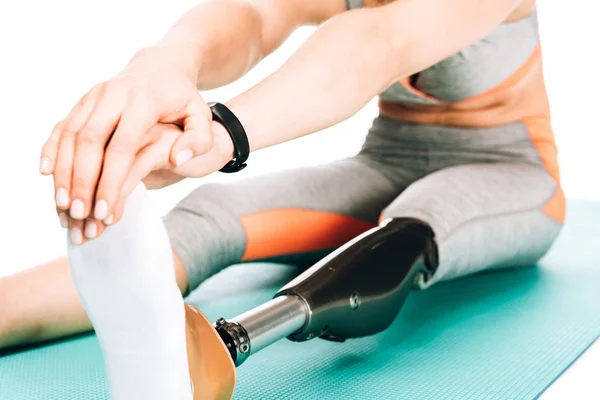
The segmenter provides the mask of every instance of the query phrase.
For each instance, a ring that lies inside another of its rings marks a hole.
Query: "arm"
[[[244,125],[248,133],[253,150],[273,145],[329,127],[351,116],[378,94],[398,79],[420,71],[451,55],[480,38],[508,17],[518,4],[515,0],[399,0],[380,7],[361,9],[341,14],[326,22],[281,69],[256,86],[230,101],[228,105]]]
[[[131,192],[124,186],[130,174],[132,180],[144,178],[129,173],[133,168],[137,156],[158,140],[149,133],[159,124],[171,124],[183,128],[166,159],[170,167],[181,166],[191,159],[211,152],[217,139],[212,131],[212,120],[209,108],[199,94],[197,88],[210,88],[230,82],[241,75],[274,49],[299,25],[320,22],[344,10],[344,0],[207,0],[188,12],[157,45],[141,50],[121,73],[109,80],[97,85],[84,96],[64,120],[58,123],[43,148],[40,163],[41,174],[53,175],[57,211],[63,226],[71,228],[73,242],[80,243],[100,235],[104,225],[118,222],[126,196]],[[96,220],[84,226],[84,221],[92,217]]]
[[[158,53],[166,54],[168,63],[177,62],[184,71],[196,80],[199,89],[210,89],[230,83],[243,75],[265,57],[272,52],[300,25],[318,24],[345,10],[344,0],[210,0],[202,2],[184,15],[156,45],[142,50],[134,57],[133,63]]]
[[[144,89],[151,83],[158,94],[170,94],[174,91],[171,79],[166,79],[164,85],[156,84],[159,79],[171,75],[184,75],[202,88],[210,88],[234,80],[277,47],[296,26],[323,21],[344,9],[344,0],[208,0],[197,6],[181,18],[157,45],[140,51],[131,61],[130,66],[143,75],[131,73],[134,82],[141,82]],[[67,260],[62,258],[11,276],[0,278],[0,349],[8,346],[40,341],[88,330],[91,326],[79,299],[71,278]],[[85,136],[101,125],[76,126],[83,99],[65,120],[58,124],[42,155],[50,159],[40,165],[43,174],[51,174],[56,166],[60,138],[64,127],[72,135],[77,133],[84,144],[98,144],[101,156],[105,143],[92,136]],[[157,144],[166,139],[166,145],[153,147],[161,149],[155,157],[146,150],[140,158],[152,167],[155,160],[167,159],[174,140],[174,130],[163,124],[157,124],[145,140]],[[93,97],[91,93],[83,97],[94,105],[120,104],[122,98],[132,93],[125,84],[120,91],[116,81],[109,81],[113,97]],[[187,276],[179,259],[175,256],[176,280],[183,293],[187,290]],[[57,185],[70,188],[71,168],[64,174],[68,177]],[[81,151],[83,165],[91,165],[89,152]],[[97,123],[107,120],[106,112],[92,119]],[[221,165],[229,160],[231,149],[227,152]],[[80,187],[75,192],[88,201]],[[138,93],[138,97],[148,97],[146,92]],[[136,183],[146,174],[140,173]],[[165,180],[174,181],[172,175]],[[91,212],[88,204],[85,212]],[[89,187],[96,188],[93,182]]]

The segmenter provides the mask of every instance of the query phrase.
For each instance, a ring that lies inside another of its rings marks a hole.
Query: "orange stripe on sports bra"
[[[514,74],[499,85],[477,96],[456,102],[440,102],[436,104],[419,104],[399,103],[380,99],[379,104],[381,114],[386,117],[407,122],[440,125],[471,127],[487,127],[503,125],[520,121],[525,118],[534,116],[550,119],[549,106],[543,76],[541,50],[538,46],[523,66],[517,70]]]

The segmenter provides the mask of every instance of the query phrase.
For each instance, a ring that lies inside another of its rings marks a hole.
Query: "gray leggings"
[[[164,219],[175,252],[181,259],[188,273],[190,291],[224,267],[242,262],[267,260],[306,264],[312,263],[359,234],[375,226],[382,219],[392,217],[413,217],[428,223],[435,232],[439,249],[440,264],[436,273],[429,281],[418,284],[422,289],[436,282],[492,268],[532,265],[546,253],[561,229],[561,223],[544,213],[544,207],[561,189],[546,170],[525,126],[521,123],[482,129],[419,125],[377,117],[359,154],[351,158],[320,166],[283,171],[230,184],[206,184],[195,190],[172,210]]]

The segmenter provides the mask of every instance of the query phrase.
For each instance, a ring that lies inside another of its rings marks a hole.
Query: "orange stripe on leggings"
[[[566,209],[566,203],[565,196],[560,184],[560,175],[559,171],[557,149],[555,144],[554,137],[550,122],[547,118],[541,117],[532,117],[523,119],[523,123],[526,127],[532,142],[537,150],[546,169],[557,185],[557,190],[554,195],[543,208],[543,211],[558,222],[563,223],[565,219]]]
[[[247,239],[246,250],[241,260],[245,261],[255,260],[291,254],[296,254],[336,248],[376,225],[372,223],[342,215],[303,209],[274,209],[248,215],[241,218],[241,222],[246,232]]]

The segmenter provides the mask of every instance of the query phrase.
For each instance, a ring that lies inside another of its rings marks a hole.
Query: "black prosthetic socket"
[[[416,278],[422,274],[426,280],[435,272],[438,264],[438,254],[433,231],[426,223],[411,218],[398,218],[385,221],[378,227],[368,231],[332,253],[282,288],[275,296],[296,296],[304,300],[309,311],[304,327],[287,337],[293,341],[303,341],[318,337],[329,340],[342,341],[348,338],[367,336],[377,333],[387,328],[394,320],[401,308]]]
[[[426,280],[432,276],[438,265],[438,253],[433,231],[426,223],[411,218],[398,218],[385,221],[378,227],[366,232],[340,248],[307,270],[285,286],[268,302],[228,321],[221,318],[213,325],[229,351],[236,366],[240,365],[252,354],[284,337],[294,341],[304,341],[317,337],[334,341],[343,341],[348,338],[367,336],[380,332],[389,326],[398,314],[416,278],[421,276]]]

